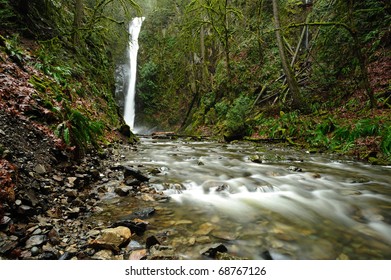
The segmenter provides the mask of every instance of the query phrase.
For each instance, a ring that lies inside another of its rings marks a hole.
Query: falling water
[[[135,110],[135,89],[137,69],[137,55],[139,47],[138,40],[139,35],[141,27],[144,17],[135,17],[129,26],[129,32],[131,37],[129,45],[129,63],[130,67],[129,78],[129,83],[127,93],[125,97],[124,120],[130,127],[132,129],[134,128]]]

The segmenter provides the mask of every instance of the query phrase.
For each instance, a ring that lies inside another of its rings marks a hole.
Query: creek
[[[124,164],[137,168],[150,176],[149,186],[169,196],[170,200],[158,201],[146,198],[141,200],[131,196],[123,197],[108,195],[101,205],[103,211],[93,217],[96,224],[106,224],[139,208],[153,206],[157,212],[147,220],[149,224],[146,236],[155,235],[167,245],[173,246],[179,257],[186,259],[201,259],[200,251],[212,243],[224,243],[230,254],[240,258],[263,259],[267,251],[273,259],[391,259],[391,170],[389,166],[374,166],[332,154],[312,154],[305,151],[277,145],[262,145],[244,142],[227,144],[208,141],[159,140],[143,137],[136,150],[129,150],[123,157]]]

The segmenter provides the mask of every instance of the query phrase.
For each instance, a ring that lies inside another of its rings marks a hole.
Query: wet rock
[[[175,222],[174,221],[174,225],[186,225],[193,224],[193,221],[189,220],[180,220]]]
[[[131,190],[132,190],[132,188],[126,187],[118,187],[116,188],[115,188],[114,192],[118,195],[122,197],[128,196],[129,195]]]
[[[131,232],[129,228],[121,226],[117,227],[103,230],[101,235],[96,239],[89,243],[93,248],[97,248],[113,250],[118,252],[120,247],[127,243],[129,240],[131,236]]]
[[[207,235],[216,228],[215,227],[213,224],[209,223],[205,223],[201,225],[200,225],[199,229],[195,232],[195,234],[200,235]]]
[[[35,246],[39,246],[46,242],[47,241],[47,237],[44,235],[32,235],[26,242],[26,246],[24,246],[28,249],[31,248]]]
[[[215,259],[218,260],[243,260],[245,259],[236,256],[230,255],[232,254],[217,252]]]
[[[230,241],[236,240],[238,238],[238,234],[233,232],[225,231],[213,231],[212,237],[213,236],[217,238],[225,240]]]
[[[133,213],[122,218],[121,220],[129,220],[140,219],[144,219],[149,217],[155,213],[155,208],[151,207],[144,207],[146,208],[141,208],[134,211]]]
[[[149,181],[149,178],[141,173],[139,170],[127,166],[123,166],[124,170],[124,176],[125,178],[130,177],[132,177],[140,181],[140,182],[144,182]]]
[[[135,220],[121,220],[116,222],[111,226],[114,227],[123,226],[128,228],[139,236],[141,236],[146,230],[148,223],[142,220],[138,219],[133,219]]]
[[[216,192],[220,192],[229,191],[229,187],[230,189],[229,185],[225,184],[221,185],[216,188]]]
[[[250,156],[249,159],[251,161],[255,163],[257,163],[262,164],[264,161],[264,159],[258,155],[252,155],[254,156]]]
[[[144,248],[140,243],[134,240],[131,240],[128,245],[127,244],[126,250],[131,251],[142,249]]]
[[[140,250],[132,251],[129,256],[128,259],[131,260],[143,260],[147,258],[148,254],[147,250],[146,249],[142,249]]]
[[[146,248],[149,249],[153,246],[158,245],[160,245],[160,243],[158,239],[154,236],[151,236],[147,238],[146,241]]]
[[[267,249],[265,252],[264,250],[261,254],[261,257],[265,260],[273,260],[273,259],[269,251]]]
[[[128,178],[125,180],[125,184],[128,186],[132,186],[134,187],[136,186],[140,186],[142,182],[136,179],[132,178]]]
[[[287,168],[289,171],[298,172],[302,172],[304,171],[300,168],[296,166],[290,166]]]
[[[155,245],[151,247],[149,251],[149,255],[148,259],[151,260],[172,260],[176,259],[174,249],[170,246]]]
[[[200,253],[200,254],[211,258],[215,258],[217,253],[219,252],[221,253],[225,253],[229,250],[223,244],[220,243],[212,245],[207,248],[203,249]]]

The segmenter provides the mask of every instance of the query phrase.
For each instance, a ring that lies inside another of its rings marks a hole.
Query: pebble
[[[32,256],[37,256],[40,252],[39,248],[35,246],[31,248],[31,252]]]

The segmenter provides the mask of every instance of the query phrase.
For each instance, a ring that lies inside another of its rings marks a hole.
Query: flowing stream
[[[154,206],[157,211],[149,220],[150,226],[146,234],[159,236],[165,244],[173,246],[181,257],[187,259],[201,259],[200,251],[212,243],[223,243],[232,255],[249,259],[263,259],[265,250],[275,259],[391,259],[391,167],[373,166],[332,155],[307,153],[303,151],[272,145],[257,145],[250,143],[237,143],[229,144],[176,140],[156,140],[144,138],[136,150],[125,155],[124,164],[136,167],[144,172],[156,170],[157,175],[151,176],[150,185],[170,196],[169,202],[141,201],[131,197],[113,197],[105,201],[100,219],[120,217],[142,206]]]

